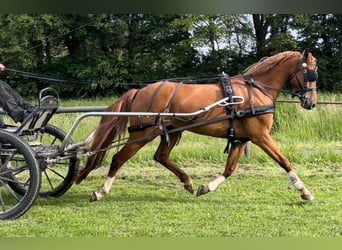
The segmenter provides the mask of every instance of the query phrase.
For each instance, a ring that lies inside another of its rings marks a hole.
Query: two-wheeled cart
[[[73,156],[55,163],[48,163],[47,159],[51,154],[56,155],[65,137],[66,133],[62,130],[48,123],[59,107],[59,99],[58,94],[54,89],[46,88],[41,91],[39,97],[39,103],[32,113],[26,118],[20,126],[15,126],[4,124],[0,127],[0,219],[15,219],[27,212],[38,196],[47,197],[58,197],[65,193],[72,185],[77,172],[79,160]]]

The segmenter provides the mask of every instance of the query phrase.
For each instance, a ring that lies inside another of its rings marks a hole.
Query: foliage
[[[39,90],[48,85],[56,87],[63,97],[80,97],[111,96],[120,94],[130,88],[143,86],[145,83],[157,80],[191,76],[195,77],[217,75],[223,71],[230,75],[236,74],[262,57],[286,50],[302,50],[309,47],[319,60],[319,86],[321,90],[340,91],[342,87],[342,54],[341,50],[342,26],[342,14],[252,14],[180,14],[174,15],[164,14],[3,14],[0,17],[0,62],[4,63],[8,68],[63,78],[62,82],[56,82],[28,77],[10,72],[2,73],[2,77],[26,97],[36,96]]]

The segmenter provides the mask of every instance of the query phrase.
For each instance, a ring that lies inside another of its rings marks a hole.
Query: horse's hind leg
[[[126,145],[113,156],[112,159],[107,179],[104,184],[95,191],[93,192],[91,196],[90,201],[97,201],[101,199],[109,192],[114,181],[118,171],[126,161],[127,161],[137,153],[145,144],[154,139],[154,138],[150,139],[149,139],[134,143],[130,144],[129,145],[129,140],[128,140]]]
[[[230,149],[229,153],[228,158],[224,172],[220,175],[214,180],[207,185],[202,185],[198,188],[197,195],[198,196],[205,194],[212,191],[216,190],[219,185],[225,181],[225,179],[229,177],[236,169],[238,165],[238,161],[240,157],[244,151],[246,144],[247,143],[240,143],[235,146],[235,147]]]
[[[173,133],[169,134],[169,141],[166,140],[166,136],[162,135],[161,137],[161,141],[157,150],[154,156],[154,159],[175,174],[184,184],[184,188],[191,193],[193,193],[193,185],[192,181],[190,177],[186,172],[181,169],[174,163],[169,159],[170,153],[171,151],[177,143],[181,136],[182,132],[176,132],[178,133]]]

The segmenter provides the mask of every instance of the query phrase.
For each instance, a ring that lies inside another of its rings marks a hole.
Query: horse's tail
[[[124,133],[127,126],[128,121],[128,117],[124,116],[103,116],[98,125],[96,129],[95,133],[93,137],[94,139],[91,147],[91,151],[97,152],[89,157],[85,166],[78,174],[75,181],[77,184],[82,182],[92,170],[98,168],[101,164],[106,154],[106,150],[97,151],[101,149],[106,149],[112,142],[116,138],[121,138]],[[125,93],[122,97],[113,104],[106,109],[106,111],[111,112],[125,112],[130,111],[131,105],[138,89],[131,89]]]

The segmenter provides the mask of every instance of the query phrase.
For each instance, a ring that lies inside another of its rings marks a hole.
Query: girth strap
[[[233,97],[234,93],[233,91],[231,82],[228,75],[224,73],[223,72],[223,76],[220,78],[223,90],[224,96],[225,97],[229,97],[229,101],[232,102],[233,102]],[[234,110],[235,105],[234,104],[230,104],[226,106],[227,110],[229,113],[233,110]]]
[[[168,104],[165,110],[164,109],[164,113],[169,113],[171,107],[178,92],[180,87],[183,83],[184,82],[179,82],[176,87],[171,98],[170,99]],[[160,122],[159,123],[162,128],[164,132],[166,142],[169,147],[170,144],[170,140],[168,131],[166,126],[164,122],[165,117],[162,117]],[[157,119],[155,122],[157,123]]]
[[[227,145],[224,151],[224,153],[228,153],[231,147],[235,147],[235,131],[234,124],[235,108],[235,104],[231,104],[226,106],[227,111],[227,115],[229,115],[230,126],[228,129],[227,134],[227,138],[228,140]],[[229,101],[233,103],[233,96],[234,94],[231,82],[228,75],[224,74],[223,75],[220,80],[221,80],[222,87],[223,89],[224,97],[229,97]]]
[[[276,107],[275,105],[270,105],[266,106],[260,106],[252,108],[242,109],[237,111],[236,114],[236,118],[244,118],[259,115],[275,113]]]
[[[156,116],[155,120],[150,122],[142,122],[139,124],[128,127],[128,132],[130,133],[138,131],[143,130],[150,127],[157,127],[155,126],[161,127],[161,129],[165,132],[163,133],[165,136],[166,142],[169,146],[170,140],[168,130],[164,122],[165,117],[158,116],[160,115]],[[166,106],[165,111],[164,109],[163,113],[167,113],[169,112],[178,92],[183,82],[179,82],[176,87],[169,101]],[[147,107],[146,111],[148,112],[151,108],[154,100],[161,89],[167,82],[168,81],[163,81],[157,88],[153,94],[152,98]]]
[[[147,113],[150,109],[154,101],[154,100],[162,87],[168,82],[166,81],[164,81],[160,84],[159,85],[153,94],[153,96],[152,96],[150,101],[146,109],[146,111]]]

